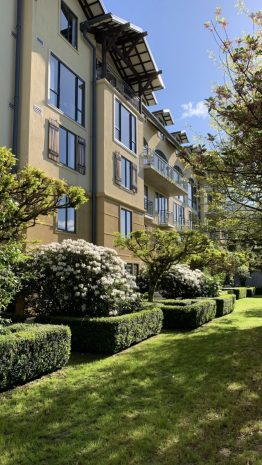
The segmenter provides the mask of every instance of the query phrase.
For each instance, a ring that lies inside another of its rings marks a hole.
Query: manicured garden
[[[115,356],[103,357],[83,355],[73,355],[67,368],[0,395],[0,449],[1,465],[27,465],[31,464],[68,465],[150,465],[200,465],[204,464],[259,465],[261,456],[261,424],[259,420],[261,405],[259,394],[261,388],[262,310],[262,297],[254,297],[237,301],[235,311],[194,331],[181,333],[169,332],[163,333]]]

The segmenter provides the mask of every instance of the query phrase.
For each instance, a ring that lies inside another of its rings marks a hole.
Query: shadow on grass
[[[261,368],[261,328],[241,330],[214,326],[211,332],[203,330],[185,334],[165,333],[117,356],[105,358],[74,354],[62,380],[58,374],[43,380],[28,390],[14,392],[6,404],[0,430],[7,451],[3,461],[3,465],[28,465],[32,463],[39,465],[179,465],[225,464],[236,465],[258,464],[260,455],[258,418],[261,404],[258,394],[261,389],[261,381],[258,375]],[[94,363],[82,365],[85,361]]]
[[[69,361],[67,365],[68,366],[72,367],[84,364],[93,363],[97,361],[103,360],[109,357],[108,355],[95,354],[72,352]]]

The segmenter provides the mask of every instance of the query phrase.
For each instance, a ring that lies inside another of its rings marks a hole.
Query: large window
[[[60,22],[60,32],[73,47],[77,48],[77,18],[65,3],[66,2],[61,1]]]
[[[83,126],[84,126],[85,89],[85,85],[83,80],[82,80],[51,53],[50,64],[50,103],[63,111],[68,116]]]
[[[57,229],[61,231],[69,232],[74,233],[76,232],[76,212],[74,208],[70,207],[66,207],[58,209],[57,222]],[[66,196],[62,196],[60,203],[60,206],[66,205],[68,203],[68,199]]]
[[[132,231],[132,212],[128,210],[121,208],[120,230],[121,235],[126,236],[128,236]]]
[[[115,139],[122,143],[126,147],[136,153],[136,118],[120,101],[116,99],[115,102]]]

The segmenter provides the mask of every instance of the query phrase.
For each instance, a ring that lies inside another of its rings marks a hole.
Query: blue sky
[[[158,66],[163,71],[162,75],[166,88],[156,93],[158,103],[157,107],[150,107],[154,110],[158,108],[169,108],[175,120],[174,130],[186,130],[192,141],[197,134],[204,134],[210,130],[208,117],[204,116],[202,101],[211,95],[214,84],[224,81],[222,72],[209,57],[209,50],[216,52],[216,46],[210,32],[203,27],[204,22],[214,18],[214,13],[216,6],[222,7],[223,14],[229,22],[228,31],[230,37],[235,38],[243,33],[252,31],[252,22],[243,14],[239,14],[235,8],[236,0],[120,0],[103,0],[108,11],[130,21],[148,32],[148,41]],[[261,0],[246,0],[246,4],[250,11],[257,11],[261,6]]]

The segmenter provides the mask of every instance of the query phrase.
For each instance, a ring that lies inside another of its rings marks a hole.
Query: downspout
[[[82,23],[80,28],[87,43],[92,50],[93,59],[92,72],[92,131],[92,139],[91,162],[91,189],[92,199],[91,203],[92,207],[92,230],[91,237],[92,243],[96,244],[97,240],[97,176],[97,104],[96,81],[96,47],[89,38],[86,30],[85,23]]]
[[[18,158],[18,143],[19,131],[20,109],[20,91],[21,69],[21,61],[22,39],[21,41],[22,35],[22,18],[23,4],[23,0],[17,0],[16,13],[16,41],[15,64],[15,81],[14,92],[15,90],[14,99],[14,105],[13,126],[12,149],[14,155]]]

